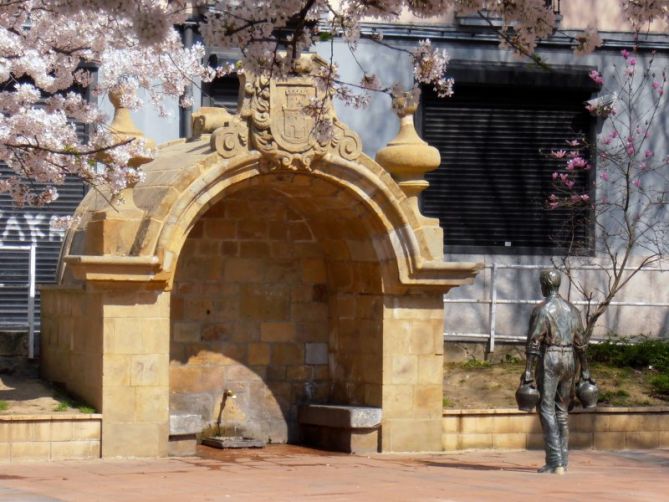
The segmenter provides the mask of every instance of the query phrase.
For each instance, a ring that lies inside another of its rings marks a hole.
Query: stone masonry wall
[[[102,374],[103,408],[102,457],[129,456],[163,456],[167,455],[169,391],[169,324],[170,292],[126,286],[114,287],[102,293],[104,318],[103,347],[104,352]]]
[[[99,458],[101,450],[101,428],[102,416],[98,414],[78,414],[72,415],[62,414],[42,415],[8,415],[0,416],[0,464],[31,462],[41,462],[71,460],[90,460]]]
[[[442,328],[443,324],[442,295],[438,294],[426,295],[387,297],[384,304],[383,387],[383,418],[382,435],[383,449],[391,451],[437,451],[441,449],[443,398],[443,341]]]
[[[102,409],[102,319],[102,309],[99,295],[87,293],[80,289],[71,290],[45,287],[41,290],[42,306],[42,317],[40,370],[43,377],[49,381],[66,384],[68,390],[97,410]]]
[[[330,343],[332,355],[331,359],[333,378],[332,392],[329,401],[339,404],[381,406],[382,361],[381,350],[383,333],[381,320],[383,300],[382,295],[353,291],[341,292],[331,295],[331,326]]]
[[[669,407],[608,408],[600,407],[593,410],[574,409],[569,415],[569,448],[576,449],[594,448],[599,449],[645,449],[669,447]],[[471,449],[543,449],[543,435],[538,415],[511,409],[467,409],[463,410],[444,410],[442,443],[444,451]]]
[[[323,252],[305,219],[287,205],[286,198],[271,191],[255,189],[227,196],[204,215],[191,232],[180,256],[172,296],[170,387],[170,412],[186,411],[199,413],[207,423],[215,424],[223,392],[228,388],[236,394],[236,399],[228,400],[223,415],[224,432],[243,434],[275,442],[283,442],[296,437],[296,406],[303,402],[327,402],[330,383],[328,364],[328,295],[325,263]]]

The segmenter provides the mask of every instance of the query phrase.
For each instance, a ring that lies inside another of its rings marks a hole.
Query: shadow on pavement
[[[443,462],[424,461],[417,461],[415,462],[430,467],[451,468],[478,471],[500,471],[521,472],[536,473],[537,471],[536,467],[526,467],[504,466],[469,463]]]

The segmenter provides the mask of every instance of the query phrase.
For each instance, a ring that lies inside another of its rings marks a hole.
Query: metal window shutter
[[[583,102],[590,98],[590,91],[499,87],[493,85],[457,84],[453,98],[440,99],[430,92],[424,94],[422,114],[423,139],[440,150],[442,161],[441,166],[426,176],[431,186],[422,194],[422,207],[425,215],[439,218],[445,234],[445,245],[450,252],[487,252],[549,254],[560,250],[572,224],[576,225],[577,240],[585,245],[589,236],[583,213],[575,224],[568,210],[550,210],[546,208],[546,199],[553,190],[551,174],[563,167],[563,162],[549,158],[544,154],[554,149],[567,148],[566,142],[580,132],[589,133],[590,119],[583,109]],[[577,184],[578,190],[586,190],[590,174],[579,176]]]
[[[206,106],[224,107],[231,113],[236,113],[238,104],[239,80],[236,75],[232,75],[219,78],[217,78],[203,86],[203,93],[202,104]]]
[[[63,234],[50,229],[50,219],[54,216],[67,216],[73,214],[86,191],[84,182],[74,177],[67,177],[63,185],[58,186],[59,199],[44,207],[16,207],[8,194],[0,194],[0,243],[6,245],[29,245],[34,241],[36,245],[36,285],[55,283],[57,266]],[[28,304],[28,290],[26,286],[29,280],[29,253],[22,251],[0,251],[1,264],[0,271],[0,309],[0,329],[25,328],[27,324]],[[37,289],[34,315],[35,327],[39,330],[40,320],[40,297]],[[0,161],[0,178],[16,175],[6,164]],[[77,132],[82,138],[86,133],[85,126],[77,124]],[[37,191],[43,185],[35,184]]]

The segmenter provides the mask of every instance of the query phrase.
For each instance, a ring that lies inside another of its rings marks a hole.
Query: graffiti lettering
[[[42,220],[44,220],[44,214],[29,215],[31,214],[25,214],[24,218],[30,230],[30,235],[33,242],[40,238],[44,238],[45,234],[40,230],[39,225]]]
[[[2,234],[2,240],[12,239],[12,233],[16,233],[16,240],[25,241],[25,235],[20,226],[17,217],[9,217],[6,223],[4,231]]]
[[[13,215],[5,217],[2,211],[0,211],[0,245],[4,242],[31,242],[46,241],[57,242],[62,241],[64,234],[64,230],[53,228],[52,223],[59,216],[37,213],[25,213],[21,215]]]

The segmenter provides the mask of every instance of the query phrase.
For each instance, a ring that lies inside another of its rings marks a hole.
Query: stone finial
[[[400,130],[396,137],[389,142],[386,147],[379,150],[376,156],[376,161],[391,173],[407,196],[415,199],[417,209],[417,195],[430,185],[424,178],[424,174],[437,168],[441,161],[439,150],[429,145],[419,137],[415,129],[413,116],[417,107],[417,100],[415,95],[411,93],[404,93],[393,98],[393,108],[400,119]]]
[[[119,141],[124,141],[128,139],[142,139],[148,149],[156,149],[156,144],[152,139],[146,138],[142,131],[137,128],[132,119],[130,110],[122,105],[120,94],[110,90],[108,96],[115,109],[113,120],[109,126],[115,138]],[[135,156],[129,160],[128,165],[132,167],[137,167],[151,161],[152,158],[140,156]]]

